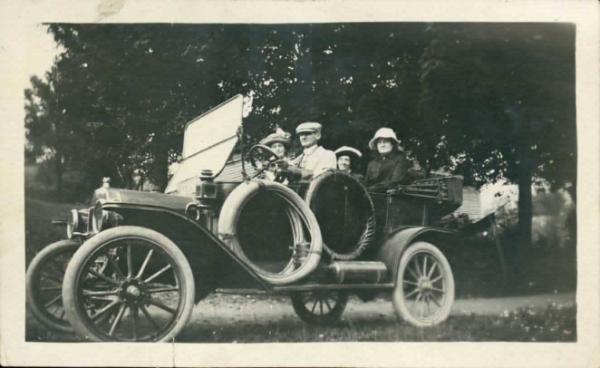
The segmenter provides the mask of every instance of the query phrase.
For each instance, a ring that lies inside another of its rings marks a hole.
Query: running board
[[[271,292],[259,289],[233,289],[219,288],[215,290],[216,293],[225,294],[246,294],[269,295],[281,293],[322,290],[391,290],[395,287],[393,283],[383,283],[381,284],[304,284],[300,285],[278,286],[273,287]]]
[[[221,294],[238,294],[236,295],[243,294],[266,295],[272,294],[272,292],[269,292],[262,289],[248,288],[218,288],[213,292]]]
[[[280,292],[303,291],[326,290],[363,290],[367,289],[390,290],[396,286],[392,283],[382,283],[380,284],[304,284],[300,285],[278,286],[273,287],[273,292]]]

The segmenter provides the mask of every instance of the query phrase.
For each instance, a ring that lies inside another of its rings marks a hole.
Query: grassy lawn
[[[541,313],[526,309],[500,316],[452,316],[443,324],[430,328],[415,328],[403,322],[380,321],[376,319],[355,324],[347,321],[334,326],[315,326],[304,324],[293,318],[271,324],[257,326],[253,324],[233,324],[214,329],[196,329],[192,331],[185,331],[177,340],[181,342],[235,342],[240,343],[263,342],[320,342],[333,341],[337,342],[352,341],[506,341],[536,342],[576,341],[575,308],[564,308],[550,307]]]
[[[497,251],[495,245],[491,239],[478,240],[466,239],[463,243],[451,257],[450,261],[453,269],[457,291],[457,296],[461,298],[482,297],[494,297],[552,293],[572,292],[576,290],[577,263],[575,250],[571,248],[564,248],[546,249],[532,246],[522,252],[519,266],[511,266],[511,262],[507,262],[508,269],[507,282],[504,282]]]
[[[31,260],[42,248],[51,243],[66,238],[66,228],[62,225],[52,225],[51,221],[57,219],[66,219],[69,210],[73,208],[82,208],[83,204],[53,202],[49,202],[37,199],[30,198],[25,196],[25,228],[26,250],[26,264],[28,265]]]
[[[336,325],[328,326],[318,326],[308,325],[293,317],[271,323],[228,323],[218,326],[195,326],[184,330],[176,340],[179,342],[240,343],[276,342],[354,342],[383,341],[390,342],[399,341],[408,342],[431,341],[506,341],[529,342],[576,342],[576,312],[574,307],[562,308],[558,306],[550,306],[542,311],[524,309],[498,316],[463,315],[450,317],[445,323],[431,328],[415,328],[401,321],[393,322],[376,318],[354,322],[345,320]],[[81,341],[75,335],[50,331],[35,323],[27,332],[27,341]]]

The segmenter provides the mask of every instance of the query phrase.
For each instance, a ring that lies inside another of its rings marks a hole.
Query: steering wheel
[[[280,160],[276,153],[267,146],[260,144],[256,144],[251,147],[248,151],[247,156],[250,162],[254,168],[258,169],[258,172],[251,178],[255,178],[259,176],[265,171],[269,169],[271,165]]]

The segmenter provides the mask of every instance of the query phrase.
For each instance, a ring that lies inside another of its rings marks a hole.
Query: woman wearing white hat
[[[268,146],[280,159],[286,157],[289,148],[291,143],[291,133],[286,132],[279,128],[277,128],[275,132],[262,139],[259,143],[263,145]]]
[[[281,128],[277,128],[275,132],[262,139],[259,143],[268,147],[276,154],[278,159],[287,161],[288,159],[287,154],[291,144],[291,134],[282,130]],[[271,168],[264,172],[264,177],[271,180],[275,179],[274,169],[276,167]]]
[[[396,136],[395,132],[389,128],[380,128],[369,142],[369,149],[377,152],[377,156],[368,164],[365,181],[367,186],[370,191],[384,191],[398,184],[405,184],[409,179],[408,170],[410,165],[404,153],[404,149],[400,146],[400,142]]]
[[[356,165],[356,162],[362,157],[362,153],[359,150],[352,147],[343,146],[334,151],[337,158],[337,169],[350,175],[361,181],[364,179],[364,176],[360,174],[352,172],[353,165]]]

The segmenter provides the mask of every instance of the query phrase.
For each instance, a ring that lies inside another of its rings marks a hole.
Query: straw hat
[[[397,137],[394,131],[390,128],[382,128],[378,129],[374,136],[369,142],[369,148],[372,150],[376,150],[376,141],[379,139],[388,139],[393,141],[397,143],[398,150],[403,151],[404,151],[403,147],[399,145],[401,144],[400,140]]]
[[[291,134],[282,130],[283,129],[277,128],[277,130],[273,133],[262,139],[259,143],[263,145],[269,146],[273,144],[274,143],[281,143],[285,146],[289,148],[289,147],[291,143]]]

